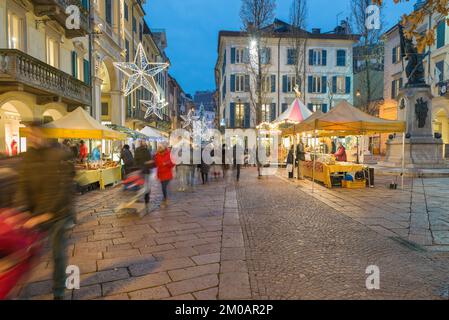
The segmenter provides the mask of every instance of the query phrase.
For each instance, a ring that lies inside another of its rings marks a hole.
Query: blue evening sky
[[[223,30],[239,30],[241,26],[239,15],[241,0],[147,0],[145,7],[148,25],[152,28],[163,28],[167,31],[168,45],[167,52],[172,64],[170,72],[178,81],[186,93],[194,94],[198,90],[215,89],[214,70],[217,54],[218,31]],[[308,12],[307,29],[320,28],[324,31],[330,31],[336,26],[338,13],[343,12],[339,17],[340,20],[349,16],[349,0],[308,0]],[[392,0],[386,0],[386,6],[384,12],[385,22],[384,31],[396,23],[402,14],[411,12],[415,0],[395,5]],[[276,18],[289,22],[289,11],[291,0],[277,0]]]

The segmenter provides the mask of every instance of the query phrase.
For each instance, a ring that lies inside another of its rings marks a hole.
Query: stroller
[[[130,201],[121,204],[115,209],[116,213],[125,210],[129,209],[133,209],[133,205],[143,197],[145,193],[145,178],[143,174],[142,170],[138,170],[132,172],[126,176],[125,180],[122,181],[123,189],[126,192],[134,193]]]
[[[27,216],[12,209],[11,199],[13,196],[16,179],[14,171],[9,168],[0,167],[0,300],[6,299],[9,293],[24,276],[29,273],[33,266],[34,262],[40,254],[42,250],[44,236],[42,232],[33,229],[25,228],[24,224],[27,220]]]

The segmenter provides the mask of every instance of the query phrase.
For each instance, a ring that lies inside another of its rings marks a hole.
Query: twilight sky
[[[198,90],[215,89],[214,70],[217,54],[218,31],[223,30],[239,30],[241,26],[239,15],[241,0],[147,0],[145,7],[147,15],[147,22],[151,28],[163,28],[167,31],[168,45],[167,52],[172,64],[170,72],[178,81],[186,93],[194,94]],[[307,29],[315,28],[321,28],[323,32],[332,30],[337,25],[337,14],[341,13],[339,20],[349,16],[349,0],[308,0],[308,9]],[[402,14],[411,12],[413,5],[416,1],[412,0],[408,3],[393,4],[393,0],[386,0],[386,6],[384,11],[385,31],[399,19]],[[277,0],[277,6],[276,17],[289,23],[289,10],[292,0]]]

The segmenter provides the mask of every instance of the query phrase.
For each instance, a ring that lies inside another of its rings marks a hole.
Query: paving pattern
[[[448,299],[449,267],[447,254],[422,250],[399,238],[391,238],[336,210],[332,201],[324,202],[313,197],[301,190],[301,186],[273,176],[257,180],[255,172],[245,171],[237,190],[241,221],[244,232],[248,266],[253,299]],[[377,265],[380,270],[380,290],[366,290],[366,268],[371,265]],[[339,201],[340,206],[353,207],[350,202]],[[387,201],[380,199],[376,200],[384,205]],[[315,190],[319,195],[321,190]],[[364,216],[369,216],[369,211]]]
[[[121,300],[134,299],[138,300],[161,299],[193,300],[216,299],[243,299],[251,297],[248,274],[246,267],[243,237],[238,214],[236,195],[233,185],[219,179],[205,186],[197,186],[195,193],[181,193],[175,192],[167,209],[158,209],[141,219],[135,215],[117,216],[114,211],[118,204],[127,200],[130,196],[118,187],[102,191],[97,191],[81,196],[76,207],[78,214],[78,224],[70,234],[70,245],[68,249],[69,263],[80,267],[81,277],[81,286],[80,290],[66,291],[66,299],[117,299]],[[40,263],[23,286],[19,287],[16,294],[19,299],[52,299],[52,268],[50,253],[43,255]],[[152,202],[160,202],[161,194],[159,184],[155,182],[152,192]]]

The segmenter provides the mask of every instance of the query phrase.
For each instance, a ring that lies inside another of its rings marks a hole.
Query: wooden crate
[[[348,181],[343,180],[342,182],[342,186],[343,188],[354,189],[361,189],[366,188],[366,180]]]

